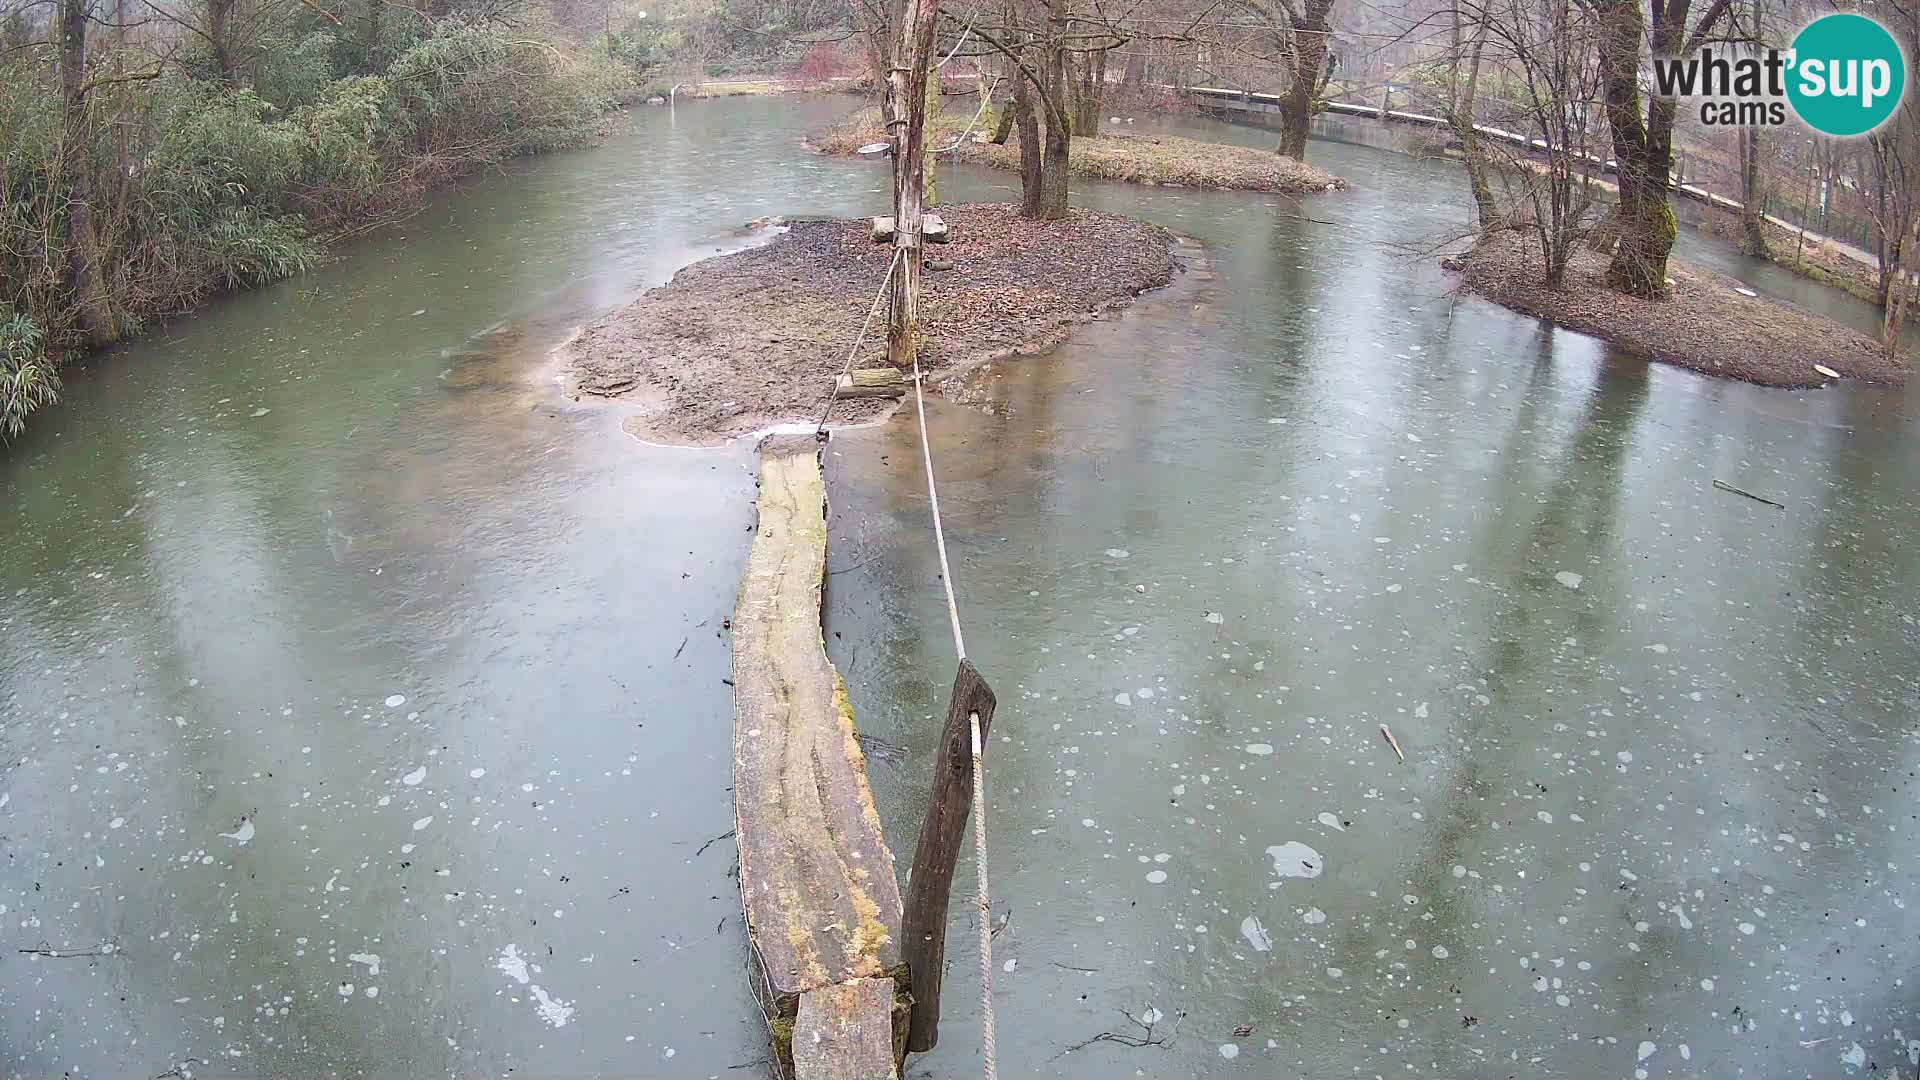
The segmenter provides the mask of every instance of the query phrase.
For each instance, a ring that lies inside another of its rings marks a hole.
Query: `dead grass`
[[[1506,306],[1598,338],[1634,354],[1708,374],[1780,388],[1815,388],[1829,381],[1813,368],[1818,363],[1855,380],[1902,386],[1911,372],[1904,358],[1889,359],[1873,339],[1786,302],[1741,294],[1739,282],[1723,275],[1670,261],[1671,300],[1640,301],[1605,286],[1606,258],[1581,248],[1568,267],[1566,286],[1558,291],[1546,288],[1536,240],[1514,231],[1488,236],[1458,264],[1466,288]]]
[[[1345,181],[1312,165],[1257,149],[1166,136],[1110,135],[1074,138],[1068,171],[1075,177],[1140,184],[1301,194],[1346,188]],[[885,140],[877,108],[862,109],[812,140],[815,148],[824,153],[846,155],[862,145]],[[1013,140],[1003,146],[971,140],[942,159],[981,164],[1011,172],[1019,169],[1019,148]],[[940,114],[933,120],[930,146],[947,148],[967,128],[971,115]]]

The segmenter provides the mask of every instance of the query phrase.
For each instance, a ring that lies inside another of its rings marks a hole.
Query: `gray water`
[[[933,405],[930,416],[970,653],[1000,690],[989,803],[993,841],[1000,1060],[1005,1075],[1782,1075],[1913,1074],[1915,925],[1906,915],[1919,582],[1913,398],[1869,391],[1765,392],[1614,357],[1591,341],[1449,294],[1444,276],[1381,243],[1460,220],[1459,178],[1444,165],[1326,143],[1315,155],[1357,190],[1310,200],[1089,186],[1079,201],[1156,220],[1203,243],[1180,283],[1047,356],[986,373],[995,410]],[[877,166],[809,157],[796,139],[849,107],[843,99],[780,99],[637,110],[601,150],[516,163],[299,281],[229,299],[94,363],[0,465],[9,513],[0,560],[0,832],[9,842],[0,881],[0,1048],[12,1076],[259,1076],[752,1075],[765,1041],[747,986],[729,840],[731,826],[725,636],[752,511],[752,449],[662,450],[624,436],[620,412],[558,398],[545,352],[571,329],[704,254],[742,244],[741,222],[772,213],[873,213],[886,199]],[[908,850],[952,662],[911,423],[836,436],[827,631],[866,732],[908,750],[873,767],[896,850]],[[977,1075],[979,1006],[967,904],[957,903],[942,1043],[911,1075]],[[1845,319],[1860,306],[1690,239],[1682,250]],[[1010,177],[955,171],[941,180],[948,198],[1003,198]],[[1077,1044],[1153,1011],[1155,1045]],[[1711,487],[1716,478],[1786,504],[1780,511]],[[13,952],[43,944],[105,954],[53,957]]]

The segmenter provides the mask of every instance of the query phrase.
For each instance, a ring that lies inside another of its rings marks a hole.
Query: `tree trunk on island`
[[[1069,94],[1067,54],[1060,28],[1066,24],[1068,13],[1066,0],[1050,0],[1049,28],[1044,55],[1044,86],[1040,95],[1045,109],[1043,132],[1044,144],[1041,167],[1037,218],[1044,220],[1055,220],[1067,216],[1068,168],[1073,130],[1072,119],[1067,104]]]
[[[1619,200],[1609,226],[1613,234],[1614,253],[1606,275],[1611,287],[1641,298],[1660,298],[1666,296],[1667,261],[1677,234],[1676,222],[1667,201],[1674,102],[1655,98],[1644,116],[1638,82],[1640,49],[1646,31],[1639,0],[1612,0],[1603,11],[1599,55],[1604,104],[1616,162]]]
[[[927,111],[937,0],[907,0],[896,10],[893,61],[888,73],[886,113],[890,115],[888,134],[893,148],[896,268],[892,286],[888,340],[888,359],[900,368],[913,367],[917,350],[917,310],[923,252],[921,233]]]
[[[1281,139],[1276,153],[1301,161],[1305,160],[1312,116],[1317,98],[1323,90],[1330,71],[1327,67],[1329,18],[1333,0],[1306,0],[1299,14],[1288,17],[1291,27],[1292,78],[1281,103]]]
[[[1669,202],[1672,162],[1672,136],[1677,107],[1674,98],[1653,98],[1643,106],[1639,83],[1643,44],[1656,56],[1683,56],[1695,53],[1714,27],[1730,10],[1730,0],[1713,0],[1691,31],[1687,24],[1691,0],[1649,0],[1656,15],[1651,33],[1640,0],[1606,0],[1596,9],[1600,20],[1598,58],[1603,97],[1617,168],[1619,203],[1610,225],[1617,232],[1607,276],[1609,286],[1640,298],[1664,298],[1667,294],[1667,263],[1677,235],[1677,223]]]
[[[1020,170],[1022,194],[1022,216],[1032,218],[1041,217],[1042,155],[1039,127],[1033,104],[1033,92],[1028,80],[1022,75],[1016,75],[1012,114],[1019,133]]]

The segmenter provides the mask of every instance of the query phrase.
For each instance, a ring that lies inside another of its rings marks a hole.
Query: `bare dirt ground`
[[[630,305],[585,327],[561,352],[570,395],[631,399],[642,406],[627,428],[648,441],[709,444],[780,423],[817,422],[887,270],[893,248],[870,241],[868,221],[796,221],[771,244],[698,262]],[[1156,226],[1077,208],[1059,222],[1026,221],[1008,203],[937,207],[951,228],[952,243],[928,245],[928,258],[951,269],[928,269],[923,278],[920,358],[933,388],[966,368],[1004,356],[1046,351],[1063,340],[1071,327],[1128,303],[1141,292],[1167,284],[1174,274],[1173,235]],[[836,403],[831,420],[839,424],[877,419],[897,406],[887,399],[856,399]],[[860,347],[859,367],[884,363],[886,312],[882,309]]]
[[[1888,357],[1873,339],[1783,301],[1741,294],[1739,282],[1717,273],[1670,262],[1671,300],[1643,301],[1605,287],[1606,258],[1581,248],[1568,267],[1565,289],[1547,289],[1536,243],[1516,231],[1490,236],[1450,268],[1461,270],[1465,287],[1503,305],[1601,339],[1634,354],[1708,374],[1780,388],[1813,388],[1830,381],[1814,369],[1821,364],[1848,378],[1891,385],[1905,384],[1911,365]]]

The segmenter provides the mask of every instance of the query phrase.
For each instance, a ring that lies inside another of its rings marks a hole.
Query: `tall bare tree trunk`
[[[1653,99],[1644,116],[1638,82],[1641,44],[1646,30],[1639,0],[1611,0],[1601,12],[1599,59],[1604,101],[1617,168],[1619,200],[1611,225],[1616,231],[1614,253],[1606,275],[1611,286],[1632,296],[1657,299],[1667,295],[1667,262],[1677,235],[1677,224],[1668,200],[1671,154],[1671,132],[1675,107],[1672,99]]]
[[[1880,344],[1889,358],[1897,354],[1912,289],[1910,278],[1913,272],[1914,252],[1920,248],[1920,215],[1915,215],[1905,234],[1905,241],[1901,246],[1902,255],[1894,267],[1889,281],[1882,283],[1887,293]]]
[[[857,0],[854,13],[863,53],[868,67],[868,75],[874,89],[884,93],[891,60],[891,31],[888,5],[885,0]]]
[[[1291,30],[1291,80],[1281,103],[1281,139],[1276,152],[1304,162],[1316,99],[1325,87],[1328,50],[1329,18],[1333,0],[1306,0],[1299,14],[1290,16]]]
[[[1476,126],[1477,87],[1483,63],[1486,29],[1484,23],[1477,23],[1473,42],[1467,51],[1468,65],[1464,81],[1460,80],[1459,59],[1462,52],[1461,33],[1461,13],[1457,1],[1453,7],[1452,44],[1449,77],[1453,99],[1449,117],[1450,125],[1460,143],[1479,225],[1482,233],[1500,228],[1501,217],[1491,185],[1487,162]]]
[[[207,38],[218,78],[222,84],[233,85],[236,65],[231,39],[230,24],[235,0],[205,0],[208,27]]]
[[[1016,72],[1014,79],[1014,97],[1011,111],[1019,136],[1020,170],[1022,189],[1022,217],[1037,218],[1041,213],[1041,201],[1043,150],[1041,145],[1039,127],[1033,104],[1034,91],[1024,74]]]
[[[1769,257],[1764,218],[1766,196],[1760,180],[1760,128],[1741,128],[1739,134],[1742,163],[1741,177],[1742,185],[1741,238],[1739,247],[1743,254],[1761,258]]]
[[[93,184],[87,80],[87,33],[91,0],[61,0],[59,66],[62,94],[63,122],[59,160],[68,200],[66,231],[67,276],[78,332],[88,346],[104,345],[116,337],[99,252],[93,205]]]
[[[889,134],[893,147],[896,258],[900,260],[893,279],[888,338],[888,357],[897,367],[912,367],[917,351],[917,302],[922,274],[923,240],[921,233],[925,123],[938,0],[907,0],[896,10],[893,60],[887,82]]]
[[[1083,136],[1098,136],[1101,132],[1101,117],[1103,111],[1107,56],[1105,50],[1087,54],[1083,57],[1074,84],[1073,108],[1074,112],[1074,133]]]
[[[379,61],[379,51],[382,45],[382,23],[386,0],[367,0],[365,23],[364,59],[366,72],[370,74],[378,74],[382,66]]]
[[[1041,164],[1038,218],[1049,221],[1063,218],[1067,215],[1068,172],[1073,126],[1068,104],[1071,92],[1068,85],[1067,52],[1063,35],[1068,22],[1067,0],[1049,0],[1049,23],[1045,42],[1042,101],[1045,108],[1044,125],[1044,151]]]

